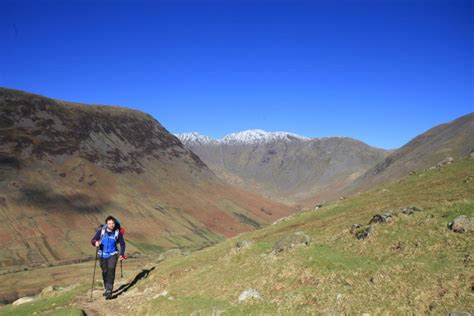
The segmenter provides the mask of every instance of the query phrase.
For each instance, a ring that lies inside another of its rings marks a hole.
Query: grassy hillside
[[[419,135],[400,148],[395,151],[350,184],[343,192],[345,194],[364,191],[391,180],[397,179],[408,174],[412,171],[416,171],[431,167],[450,157],[457,159],[465,158],[474,152],[474,113],[469,113],[450,122],[438,125]]]
[[[82,308],[89,314],[100,307],[123,314],[193,315],[276,314],[288,315],[311,314],[326,312],[330,315],[371,313],[376,314],[445,314],[451,311],[473,311],[474,301],[474,232],[456,233],[447,229],[447,223],[459,215],[474,216],[474,159],[456,162],[443,168],[405,177],[365,193],[353,196],[315,211],[301,212],[277,223],[249,233],[242,234],[188,256],[170,258],[154,264],[155,268],[147,277],[117,299],[107,303],[99,298],[91,305],[85,301],[86,292],[75,298],[75,308]],[[388,211],[393,215],[393,222],[374,224],[374,232],[367,239],[359,240],[351,233],[351,224],[367,225],[374,214]],[[297,231],[303,232],[311,237],[311,243],[276,254],[270,253],[275,242]],[[250,288],[257,290],[263,299],[244,303],[238,303],[239,293]],[[400,207],[415,206],[424,209],[411,215],[401,214]],[[251,245],[237,250],[236,243],[245,240]]]
[[[291,314],[319,311],[336,311],[350,313],[380,313],[386,311],[402,313],[416,313],[429,312],[438,314],[453,310],[465,310],[474,307],[474,296],[472,286],[474,251],[473,247],[474,233],[457,234],[447,230],[447,223],[459,214],[474,215],[474,159],[457,163],[438,171],[430,171],[420,175],[407,177],[368,193],[353,197],[318,211],[304,212],[288,220],[248,234],[243,235],[180,260],[172,260],[160,264],[156,272],[141,287],[145,288],[155,282],[161,283],[175,299],[160,298],[143,307],[142,312],[160,311],[163,315],[178,310],[184,315],[196,310],[210,312],[214,306],[229,312],[268,311],[279,311]],[[422,207],[424,211],[411,215],[398,214],[391,224],[378,224],[373,235],[362,241],[355,238],[349,231],[352,223],[366,224],[374,214],[384,210],[401,208],[410,205]],[[273,242],[295,231],[303,231],[313,239],[310,246],[297,248],[278,255],[270,254]],[[262,294],[264,302],[244,307],[237,304],[239,294],[248,288],[254,288]],[[245,251],[234,254],[232,250],[238,239],[252,240],[255,244]]]
[[[269,223],[293,212],[293,208],[232,187],[222,181],[192,152],[187,149],[156,120],[148,114],[126,108],[81,104],[57,100],[20,91],[0,88],[0,272],[9,271],[25,267],[61,264],[90,258],[90,241],[100,223],[110,214],[119,218],[127,229],[128,252],[156,253],[168,248],[188,248],[194,250],[214,244],[224,239]]]

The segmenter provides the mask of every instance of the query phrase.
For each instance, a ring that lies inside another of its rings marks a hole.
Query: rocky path
[[[107,300],[102,296],[103,290],[97,285],[92,294],[92,302],[90,298],[90,290],[77,297],[72,306],[83,310],[88,316],[109,315],[134,315],[139,309],[142,304],[159,294],[161,289],[159,284],[148,287],[139,291],[136,286],[144,279],[146,279],[153,271],[156,267],[145,267],[132,278],[129,280],[121,281],[120,278],[116,279],[115,286],[112,299]]]

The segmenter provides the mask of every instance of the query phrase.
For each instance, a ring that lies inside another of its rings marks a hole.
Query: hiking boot
[[[103,296],[105,297],[107,294],[107,292],[104,288]]]
[[[112,291],[108,290],[104,293],[105,299],[107,299],[107,300],[112,298]]]

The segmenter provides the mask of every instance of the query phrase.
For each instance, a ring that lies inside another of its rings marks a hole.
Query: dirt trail
[[[118,315],[135,315],[142,304],[151,299],[158,294],[161,289],[159,283],[149,287],[139,292],[136,286],[142,280],[148,277],[151,272],[152,274],[155,267],[147,267],[136,274],[132,279],[121,282],[120,278],[116,279],[115,286],[112,299],[106,300],[102,295],[103,291],[100,286],[96,286],[93,292],[93,301],[90,300],[90,290],[77,297],[72,304],[73,307],[83,309],[87,316]]]

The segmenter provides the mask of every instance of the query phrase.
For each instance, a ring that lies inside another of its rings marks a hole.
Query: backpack
[[[125,234],[125,230],[124,227],[122,227],[118,219],[116,219],[116,224],[114,232],[114,237],[116,242],[118,242],[118,239],[119,233]],[[101,224],[100,226],[99,224],[99,229],[101,229],[100,239],[100,243],[102,240],[104,235],[107,228],[107,224]]]

